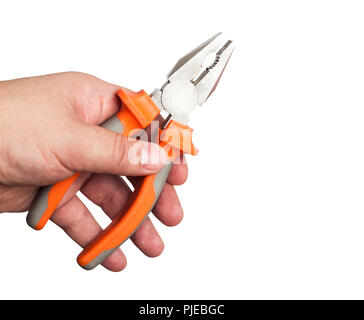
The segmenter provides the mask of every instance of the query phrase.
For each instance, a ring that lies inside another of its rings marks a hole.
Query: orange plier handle
[[[182,153],[189,153],[193,155],[197,155],[197,149],[193,146],[192,139],[192,129],[187,126],[178,123],[172,120],[164,130],[160,131],[161,137],[160,146],[166,150],[168,158],[167,162],[161,171],[156,174],[150,175],[145,177],[140,185],[136,187],[128,201],[115,220],[92,241],[87,245],[77,258],[79,265],[88,270],[92,269],[98,265],[134,233],[152,209],[158,199],[167,179],[175,159]]]

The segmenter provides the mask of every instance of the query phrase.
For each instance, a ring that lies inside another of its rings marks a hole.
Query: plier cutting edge
[[[195,49],[180,59],[169,74],[167,82],[159,89],[154,90],[150,96],[143,90],[136,92],[123,88],[119,89],[117,93],[121,101],[121,108],[119,112],[100,126],[127,137],[138,136],[138,133],[150,127],[152,142],[156,141],[155,137],[159,138],[158,143],[166,150],[168,159],[163,169],[155,174],[144,177],[142,181],[136,188],[116,219],[92,241],[86,246],[77,259],[80,266],[88,270],[92,269],[101,263],[115,250],[134,233],[147,216],[154,206],[164,186],[175,159],[183,153],[196,154],[197,152],[192,142],[192,129],[186,125],[194,108],[198,105],[202,105],[209,97],[216,87],[233,51],[235,44],[230,40],[226,39],[222,33],[218,33]],[[37,230],[42,229],[58,206],[67,191],[81,173],[76,173],[67,179],[46,187],[41,187],[31,207],[27,217],[27,224]],[[162,111],[167,114],[161,126],[151,126],[152,122],[156,120]],[[208,65],[204,67],[207,61]]]

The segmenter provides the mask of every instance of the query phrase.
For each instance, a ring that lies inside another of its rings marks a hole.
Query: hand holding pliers
[[[158,199],[171,169],[174,160],[182,153],[197,154],[197,151],[192,142],[192,129],[186,125],[195,107],[204,103],[215,89],[234,48],[234,43],[230,40],[225,39],[220,32],[180,59],[169,74],[167,82],[159,89],[154,90],[150,96],[143,90],[136,92],[123,88],[119,89],[117,93],[121,101],[121,109],[117,114],[105,122],[101,126],[127,137],[138,138],[144,136],[145,130],[149,129],[151,141],[158,143],[167,151],[168,159],[163,169],[158,173],[144,177],[142,182],[136,187],[129,200],[115,220],[92,241],[87,245],[77,258],[79,265],[87,270],[92,269],[99,264],[132,235],[147,216]],[[77,173],[69,178],[50,186],[40,188],[27,217],[27,223],[33,228],[38,230],[42,229],[57,207],[68,190],[81,173]],[[161,125],[152,125],[161,112],[167,114]],[[211,56],[212,58],[204,68],[205,63]]]

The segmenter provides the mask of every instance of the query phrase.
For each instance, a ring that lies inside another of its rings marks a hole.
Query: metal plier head
[[[180,59],[169,73],[167,82],[162,88],[154,91],[152,98],[160,108],[166,110],[169,114],[170,118],[183,124],[188,122],[190,114],[197,105],[202,105],[214,91],[234,49],[235,45],[232,41],[227,39],[221,32],[214,36]]]

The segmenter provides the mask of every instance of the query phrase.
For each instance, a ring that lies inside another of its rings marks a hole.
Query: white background
[[[174,228],[168,228],[156,223],[165,240],[166,248],[162,256],[155,259],[146,258],[129,243],[123,246],[128,258],[128,266],[124,272],[115,274],[100,268],[87,272],[78,267],[75,259],[80,250],[61,230],[51,223],[41,232],[32,231],[25,223],[25,213],[0,215],[0,298],[145,298],[364,298],[364,151],[364,93],[364,4],[359,1],[105,1],[2,1],[0,5],[0,79],[5,79],[70,70],[82,71],[136,90],[143,88],[150,91],[164,82],[165,76],[177,59],[218,31],[223,31],[236,41],[236,49],[217,89],[206,104],[197,111],[190,124],[195,130],[195,143],[201,153],[195,158],[189,158],[190,176],[188,183],[178,189],[185,211],[184,223]],[[104,226],[108,223],[97,207],[91,207]]]

